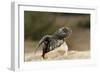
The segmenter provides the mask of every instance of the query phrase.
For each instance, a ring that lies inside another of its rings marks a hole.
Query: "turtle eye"
[[[69,31],[65,28],[64,27],[63,32],[67,33]]]

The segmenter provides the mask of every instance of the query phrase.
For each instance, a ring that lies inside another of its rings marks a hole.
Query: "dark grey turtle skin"
[[[41,40],[39,42],[38,49],[40,45],[41,46],[43,44],[45,45],[41,48],[43,49],[42,56],[44,59],[45,54],[51,51],[60,46],[64,43],[64,38],[69,37],[69,36],[72,32],[72,30],[67,27],[63,27],[59,29],[55,32],[55,33],[51,35],[47,35],[43,36]]]

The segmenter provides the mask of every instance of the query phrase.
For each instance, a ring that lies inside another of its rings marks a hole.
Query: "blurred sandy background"
[[[68,54],[68,56],[65,56],[61,58],[59,58],[59,60],[66,59],[66,60],[73,59],[85,59],[90,58],[90,14],[82,14],[66,13],[59,13],[43,12],[39,12],[25,11],[24,14],[24,21],[25,19],[24,23],[25,23],[24,29],[25,27],[24,31],[24,35],[25,33],[24,38],[25,38],[24,41],[24,60],[27,61],[38,61],[43,60],[40,55],[41,55],[41,50],[38,50],[37,57],[36,55],[35,57],[33,52],[37,45],[40,39],[45,35],[54,33],[55,31],[61,27],[70,27],[72,30],[72,34],[69,38],[65,40],[68,45],[69,49]]]

